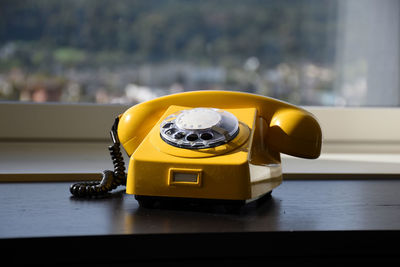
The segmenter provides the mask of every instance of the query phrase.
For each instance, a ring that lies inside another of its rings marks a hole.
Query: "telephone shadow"
[[[252,201],[248,202],[240,200],[203,199],[190,198],[168,197],[160,197],[138,196],[134,196],[139,203],[139,209],[154,209],[173,210],[197,212],[208,213],[235,214],[245,214],[254,211],[272,201],[271,192],[271,191]]]
[[[156,232],[167,233],[193,233],[216,232],[240,232],[257,231],[268,228],[274,229],[278,227],[282,215],[280,198],[266,197],[257,202],[248,203],[239,209],[233,209],[227,208],[221,204],[214,204],[210,203],[209,205],[188,203],[179,205],[173,205],[155,206],[152,208],[147,208],[141,207],[125,209],[123,223],[116,225],[118,231],[126,233],[152,233]]]

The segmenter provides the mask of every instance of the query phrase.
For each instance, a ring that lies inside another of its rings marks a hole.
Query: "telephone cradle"
[[[186,201],[246,203],[269,195],[273,189],[282,183],[281,153],[303,158],[314,159],[320,156],[322,134],[320,126],[312,114],[291,104],[263,96],[239,92],[217,91],[193,91],[165,96],[135,105],[117,117],[111,131],[113,145],[109,147],[114,166],[114,171],[104,171],[103,178],[100,182],[89,182],[73,184],[70,188],[71,193],[77,197],[101,196],[121,184],[126,184],[126,194],[133,194],[141,206],[150,207],[157,201],[180,200]],[[121,144],[130,158],[127,176],[120,149]]]

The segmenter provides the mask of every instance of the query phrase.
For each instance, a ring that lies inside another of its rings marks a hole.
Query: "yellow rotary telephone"
[[[113,145],[109,147],[114,164],[114,171],[105,171],[102,182],[73,184],[70,189],[73,195],[82,197],[102,195],[120,184],[126,184],[126,193],[134,194],[140,205],[151,206],[155,200],[174,198],[186,199],[227,200],[246,202],[256,199],[269,193],[282,182],[280,153],[311,159],[318,158],[320,154],[322,134],[320,126],[312,114],[295,106],[271,98],[247,93],[220,91],[195,91],[165,96],[133,106],[117,118],[111,130]],[[121,143],[130,158],[128,173],[125,178],[125,169],[119,147]]]

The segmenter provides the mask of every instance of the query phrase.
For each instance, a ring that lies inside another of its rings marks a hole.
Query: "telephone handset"
[[[105,171],[101,182],[73,184],[70,189],[72,195],[84,197],[103,194],[121,184],[126,184],[126,192],[134,195],[141,205],[152,203],[156,199],[180,198],[249,201],[269,193],[282,182],[280,153],[305,158],[314,159],[320,156],[322,134],[319,124],[311,113],[290,104],[267,97],[241,92],[213,91],[195,91],[166,96],[138,104],[130,108],[124,113],[118,116],[111,130],[113,145],[109,147],[114,166],[114,171]],[[119,147],[121,143],[130,158],[127,178]]]

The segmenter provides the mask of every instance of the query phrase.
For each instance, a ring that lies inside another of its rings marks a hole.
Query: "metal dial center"
[[[221,115],[216,110],[204,108],[194,108],[196,109],[187,110],[186,112],[179,114],[176,120],[176,126],[182,129],[195,130],[207,129],[217,125],[221,120]]]

